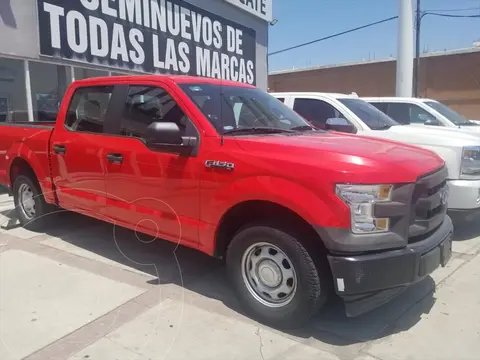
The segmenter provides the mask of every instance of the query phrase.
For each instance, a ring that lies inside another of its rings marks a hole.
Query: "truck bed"
[[[10,167],[9,158],[5,155],[18,153],[19,151],[28,154],[28,158],[32,160],[31,164],[37,168],[42,169],[41,173],[37,175],[41,185],[51,184],[51,180],[48,172],[50,168],[48,154],[50,138],[55,122],[24,122],[20,123],[0,123],[0,183],[5,184],[10,184]]]

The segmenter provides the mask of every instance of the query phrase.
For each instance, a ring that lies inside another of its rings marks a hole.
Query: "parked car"
[[[442,103],[432,99],[416,98],[388,97],[364,97],[363,99],[370,103],[389,116],[398,122],[402,124],[439,126],[442,127],[462,129],[466,131],[480,134],[480,125],[467,119],[449,107]]]
[[[435,152],[445,160],[448,170],[448,182],[450,195],[448,204],[449,210],[457,212],[460,218],[470,217],[480,211],[480,136],[457,129],[448,127],[402,125],[397,122],[370,104],[354,95],[323,93],[275,93],[271,95],[279,99],[317,127],[327,130],[333,130],[365,136],[398,141],[429,149]]]
[[[345,301],[347,314],[355,316],[375,308],[450,260],[452,223],[446,212],[447,192],[447,170],[443,159],[430,151],[394,142],[315,130],[301,117],[268,94],[251,86],[220,80],[178,76],[139,76],[98,78],[74,82],[67,91],[55,123],[0,124],[0,181],[12,191],[20,224],[34,229],[46,225],[48,211],[54,206],[80,213],[196,249],[225,260],[231,283],[248,314],[262,322],[279,327],[300,327],[322,307],[333,290]]]

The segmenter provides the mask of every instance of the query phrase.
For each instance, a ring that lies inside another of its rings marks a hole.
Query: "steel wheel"
[[[34,194],[32,190],[28,184],[24,183],[20,185],[18,192],[19,205],[22,212],[25,217],[30,220],[35,217],[35,203]]]
[[[258,243],[250,246],[245,252],[242,259],[242,275],[245,285],[250,293],[257,301],[266,306],[271,307],[282,307],[290,303],[295,294],[297,286],[297,277],[292,262],[285,253],[276,246],[268,243]]]

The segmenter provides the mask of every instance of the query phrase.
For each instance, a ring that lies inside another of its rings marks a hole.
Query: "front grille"
[[[436,230],[442,223],[446,215],[447,209],[446,201],[448,193],[447,177],[448,173],[445,167],[433,173],[419,178],[415,185],[412,198],[411,212],[409,230],[409,244],[423,240]]]

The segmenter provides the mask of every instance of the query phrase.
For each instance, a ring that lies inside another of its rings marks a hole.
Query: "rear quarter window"
[[[388,108],[388,103],[380,102],[370,102],[370,104],[374,106],[379,110],[386,114],[387,114]]]

